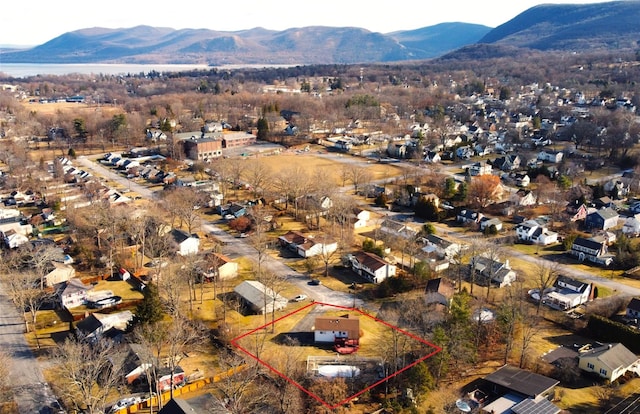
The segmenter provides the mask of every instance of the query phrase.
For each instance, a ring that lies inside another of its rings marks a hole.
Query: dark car
[[[313,279],[308,282],[309,285],[313,285],[315,286],[320,285],[322,284],[320,280],[318,279]]]

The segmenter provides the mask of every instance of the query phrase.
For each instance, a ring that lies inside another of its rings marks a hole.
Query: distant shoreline
[[[224,70],[232,70],[246,68],[271,68],[290,67],[302,65],[290,64],[275,65],[273,64],[235,64],[229,65],[185,64],[116,64],[94,63],[54,64],[42,63],[0,63],[0,73],[15,78],[22,78],[41,75],[51,75],[58,76],[74,74],[75,73],[87,75],[94,74],[121,75],[147,73],[152,71],[163,72],[173,72],[189,70],[209,70],[213,69]]]

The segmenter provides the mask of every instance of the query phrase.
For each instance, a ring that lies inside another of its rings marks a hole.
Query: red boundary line
[[[258,363],[264,366],[302,391],[329,409],[334,409],[345,404],[364,393],[384,382],[411,368],[441,351],[442,348],[406,331],[368,314],[357,308],[336,305],[320,302],[313,302],[309,304],[285,315],[273,321],[254,329],[231,340],[231,344],[252,358]],[[420,358],[408,365],[369,386],[353,395],[348,397],[336,404],[331,405],[315,394],[292,379],[282,373],[240,345],[238,341],[256,332],[264,329],[283,319],[316,305],[325,306],[357,312],[361,315],[367,317],[409,337],[434,349],[434,351]]]

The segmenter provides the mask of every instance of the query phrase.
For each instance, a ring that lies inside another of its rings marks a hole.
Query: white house
[[[469,174],[472,176],[488,175],[492,173],[492,166],[485,161],[481,161],[473,164],[469,167]]]
[[[512,195],[511,199],[514,204],[518,206],[531,206],[536,204],[537,200],[535,194],[530,190],[521,189]]]
[[[409,226],[405,223],[389,219],[383,221],[379,230],[384,233],[388,234],[388,235],[400,237],[408,239],[415,239],[418,233],[418,231]]]
[[[379,283],[389,277],[395,276],[396,272],[396,266],[389,263],[375,254],[367,252],[357,252],[348,256],[352,270],[373,283]]]
[[[574,308],[592,299],[592,285],[581,281],[564,276],[558,276],[553,286],[548,293],[544,294],[542,298],[543,303],[555,309],[566,310]]]
[[[358,229],[364,227],[365,227],[369,224],[370,216],[370,211],[359,208],[354,208],[353,211],[354,216],[352,219],[352,224],[354,229]]]
[[[561,151],[543,150],[538,155],[537,159],[544,162],[557,163],[561,162],[563,158],[563,152]]]
[[[28,242],[29,240],[25,235],[18,233],[13,229],[4,232],[0,232],[0,235],[5,246],[10,249],[16,248]]]
[[[638,357],[621,343],[612,343],[593,348],[579,354],[579,368],[587,372],[594,373],[603,378],[613,382],[623,375],[628,371],[638,372],[640,363]]]
[[[86,286],[80,279],[74,278],[61,284],[61,285],[58,289],[58,298],[63,308],[69,309],[83,305],[86,301],[88,293],[92,288],[92,286]]]
[[[635,215],[626,219],[623,225],[622,229],[622,233],[629,237],[636,237],[640,236],[640,214],[635,214]]]
[[[549,230],[544,226],[534,220],[528,220],[515,227],[516,235],[519,240],[526,241],[541,245],[548,245],[558,241],[558,234]]]
[[[321,255],[329,255],[336,251],[338,247],[337,241],[326,235],[317,236],[304,234],[297,231],[289,231],[278,238],[281,246],[286,248],[294,252],[299,256],[305,258]]]
[[[459,243],[453,242],[432,234],[430,234],[422,239],[425,245],[422,249],[425,253],[435,253],[438,257],[452,259],[459,255],[459,253],[466,249],[469,246]]]
[[[195,234],[190,234],[182,230],[178,229],[171,229],[171,236],[177,245],[177,253],[182,256],[193,254],[197,254],[199,250],[200,242],[199,237]]]
[[[503,227],[503,223],[497,218],[490,218],[485,216],[481,218],[480,223],[480,227],[481,231],[485,231],[485,229],[492,227],[490,226],[495,226],[495,227],[497,231],[501,231]]]
[[[640,319],[640,298],[632,298],[626,308],[625,313],[625,317],[632,320],[636,320]]]
[[[508,259],[503,263],[481,255],[479,256],[474,256],[471,260],[470,266],[472,271],[475,271],[477,275],[487,283],[495,284],[499,287],[507,286],[516,280],[516,272],[511,269]]]
[[[348,314],[344,317],[330,317],[322,316],[316,318],[313,328],[314,336],[314,342],[319,343],[335,343],[337,339],[352,340],[356,341],[359,340],[360,334],[360,328],[359,319]]]

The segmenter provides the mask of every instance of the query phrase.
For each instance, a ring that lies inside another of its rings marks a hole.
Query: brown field
[[[312,154],[308,153],[303,154],[287,153],[286,152],[278,155],[272,155],[259,158],[261,162],[270,168],[272,172],[277,172],[285,167],[289,168],[294,167],[303,167],[312,174],[319,170],[326,174],[327,178],[337,185],[341,185],[340,173],[343,167],[351,165]],[[377,180],[395,177],[401,175],[402,169],[394,165],[374,163],[366,164],[368,170],[372,175],[373,180]]]

